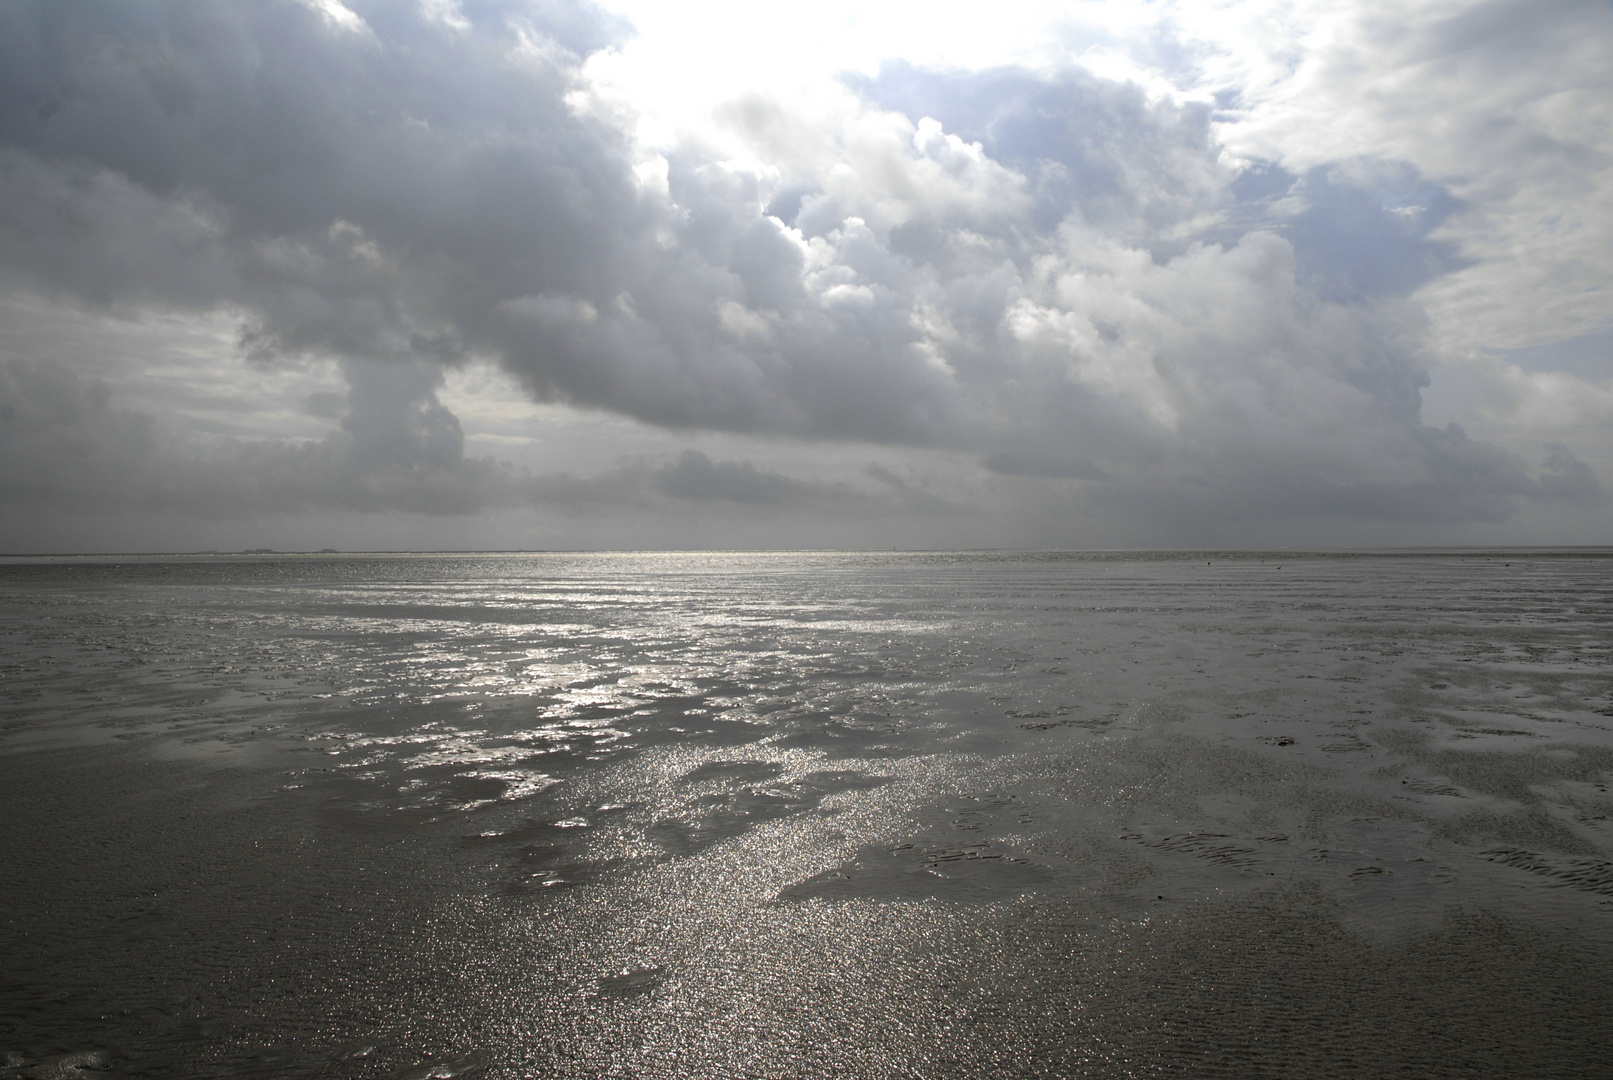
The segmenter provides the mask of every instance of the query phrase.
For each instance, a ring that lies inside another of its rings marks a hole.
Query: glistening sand
[[[849,1076],[1564,1076],[1613,1075],[1613,602],[1613,557],[1593,552],[408,556],[13,560],[0,568],[0,1054],[0,1076]]]

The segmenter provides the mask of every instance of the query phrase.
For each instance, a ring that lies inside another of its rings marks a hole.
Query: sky
[[[0,552],[662,548],[1242,547],[1613,543],[1613,3],[1535,0],[1068,0],[1062,3],[572,3],[565,0],[0,0]]]

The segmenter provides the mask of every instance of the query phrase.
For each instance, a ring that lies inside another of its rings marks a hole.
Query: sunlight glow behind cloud
[[[1603,340],[1613,302],[1613,12],[1602,4],[1317,2],[912,4],[535,4],[513,0],[183,5],[151,0],[69,10],[0,0],[0,301],[20,317],[0,333],[0,461],[12,467],[0,497],[66,538],[83,512],[316,521],[397,511],[481,522],[535,515],[543,543],[575,535],[798,536],[803,521],[846,544],[915,536],[1022,543],[1375,540],[1492,535],[1528,518],[1559,538],[1592,536],[1607,516],[1596,474],[1613,466],[1600,406],[1613,392],[1606,362],[1565,369],[1498,362],[1496,351]],[[183,365],[91,345],[118,337],[116,318],[132,317],[131,343],[169,326]],[[94,313],[93,332],[67,332],[76,311]]]

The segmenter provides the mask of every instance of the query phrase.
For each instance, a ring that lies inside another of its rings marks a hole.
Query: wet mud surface
[[[29,561],[0,568],[0,1077],[812,1076],[1605,1076],[1613,1043],[1613,561],[1600,552],[1312,556],[764,555]]]

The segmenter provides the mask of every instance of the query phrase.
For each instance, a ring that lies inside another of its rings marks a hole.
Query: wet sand
[[[0,1076],[1607,1076],[1613,1041],[1613,795],[1613,596],[1605,553],[1459,553],[1330,557],[742,556],[164,561],[0,566],[3,697]]]

